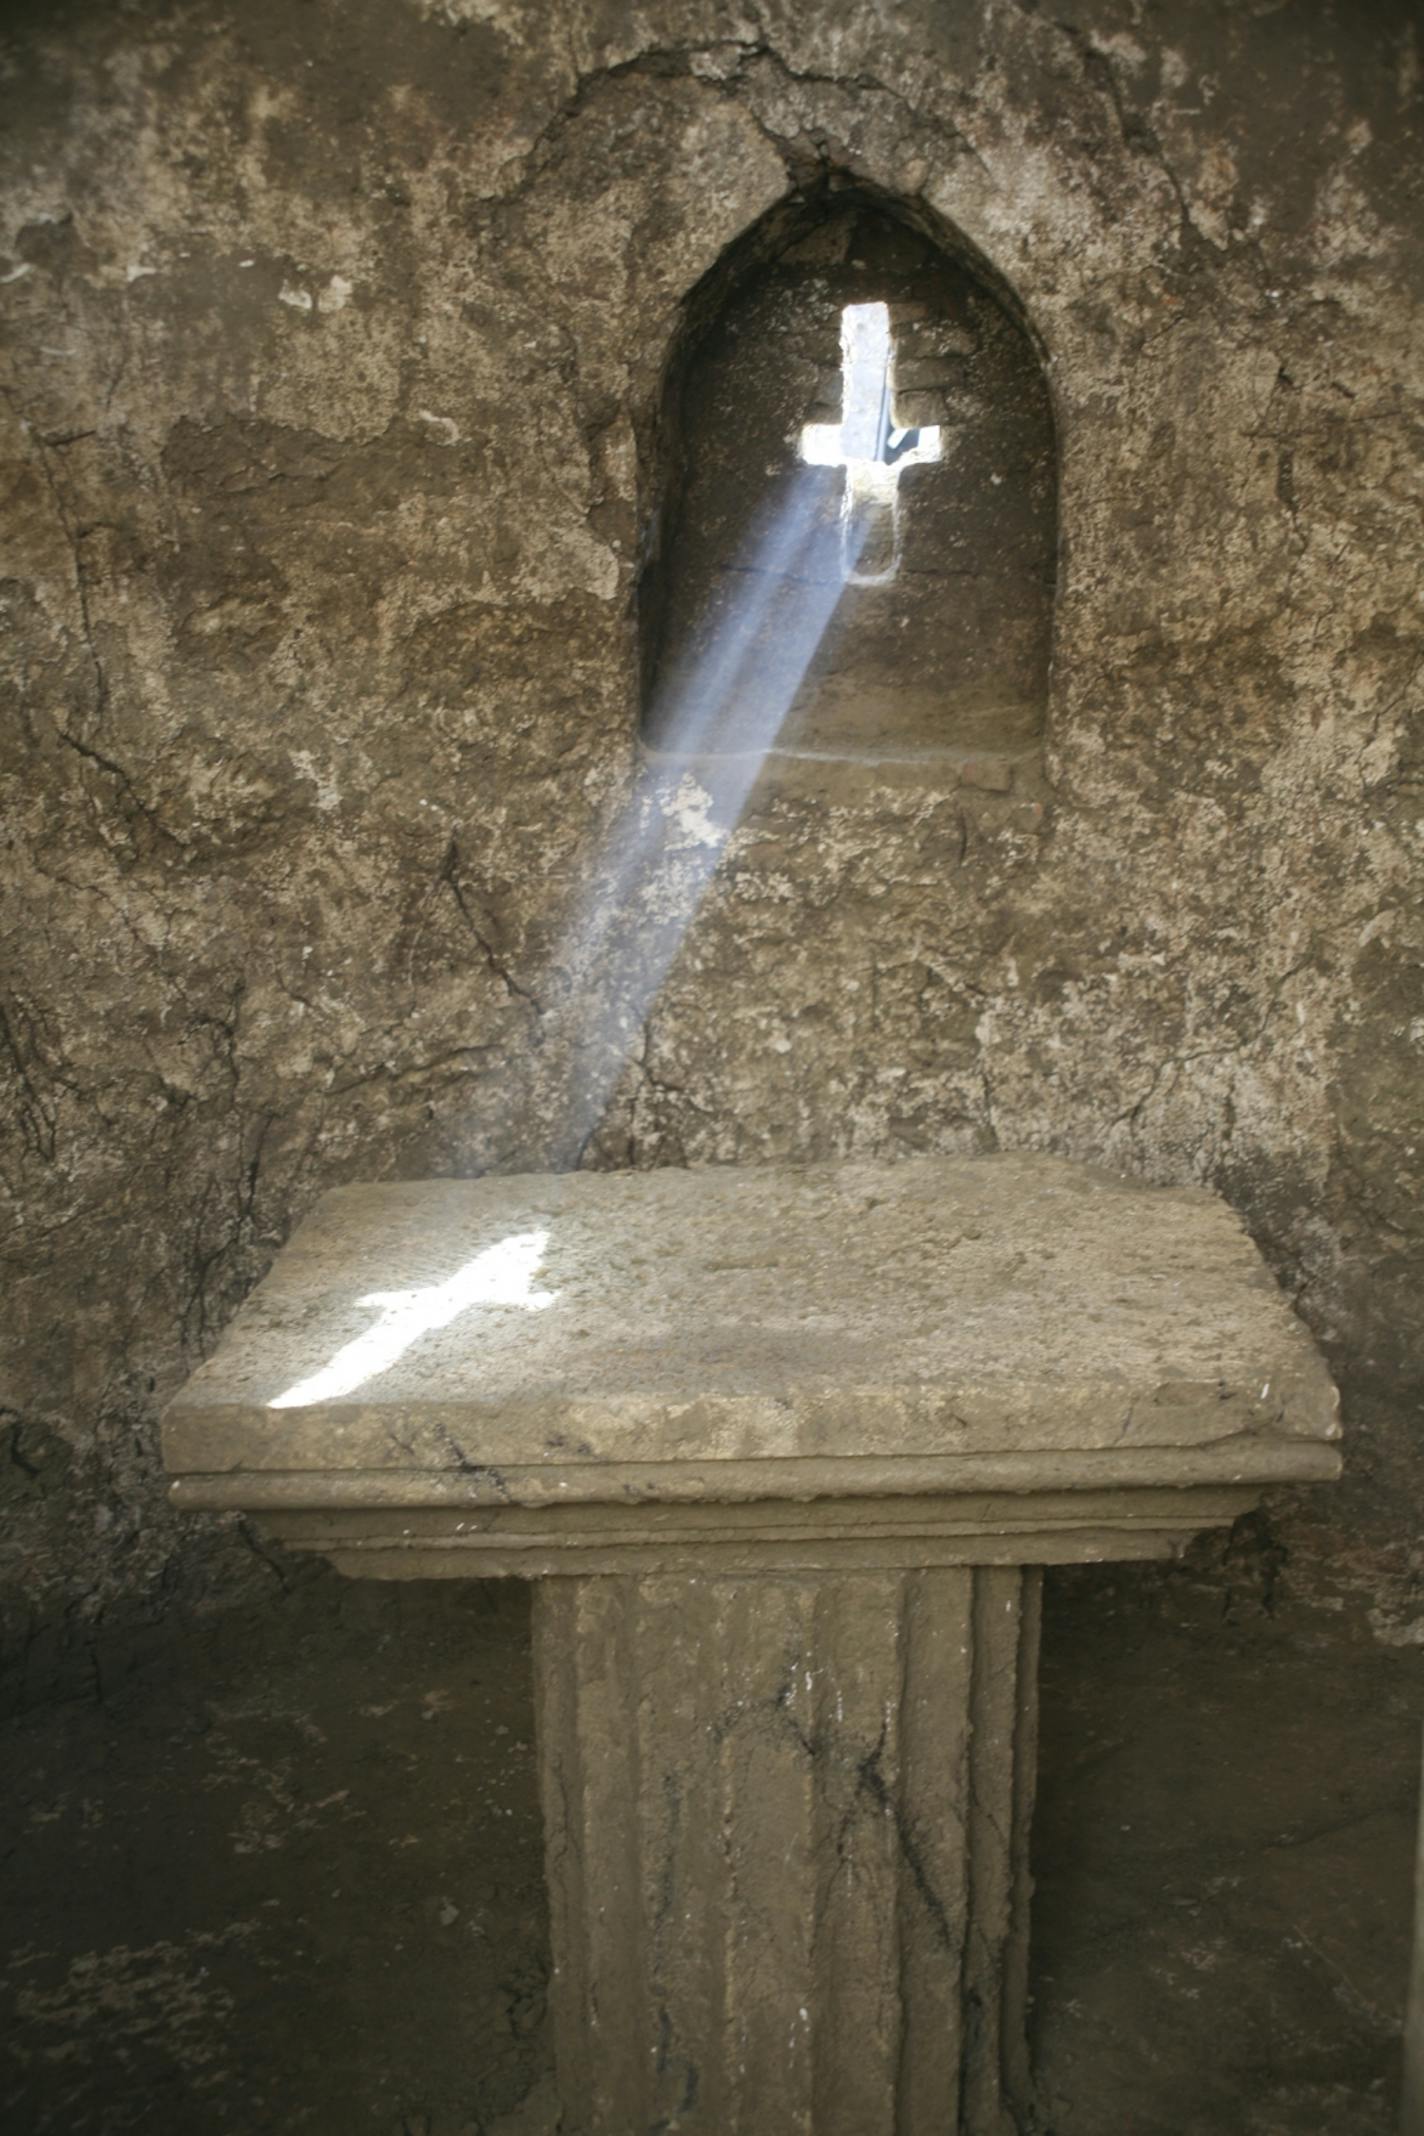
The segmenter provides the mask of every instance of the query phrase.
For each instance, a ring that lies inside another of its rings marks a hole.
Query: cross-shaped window
[[[897,430],[893,424],[893,357],[888,308],[883,302],[845,305],[842,316],[842,415],[839,424],[806,424],[801,431],[800,454],[805,464],[844,467],[843,528],[855,531],[853,540],[845,543],[846,577],[857,583],[881,583],[894,576],[897,545],[892,527],[898,504],[898,480],[902,467],[941,459],[941,429],[937,426]],[[889,567],[863,573],[854,567],[878,507],[888,508],[892,524]]]
[[[801,458],[810,465],[879,466],[896,470],[905,465],[939,460],[942,451],[940,426],[899,430],[892,426],[893,367],[888,308],[885,303],[847,304],[842,313],[842,418],[840,424],[807,424],[801,432]]]

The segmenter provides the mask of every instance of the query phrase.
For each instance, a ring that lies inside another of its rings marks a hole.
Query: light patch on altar
[[[355,1301],[361,1307],[379,1310],[381,1317],[375,1324],[336,1353],[318,1372],[292,1386],[265,1405],[270,1409],[296,1408],[340,1399],[391,1368],[423,1335],[448,1325],[461,1314],[475,1307],[516,1307],[528,1311],[540,1311],[556,1303],[558,1293],[534,1288],[534,1280],[548,1243],[549,1232],[538,1230],[508,1236],[466,1263],[442,1283],[399,1292],[372,1292]]]

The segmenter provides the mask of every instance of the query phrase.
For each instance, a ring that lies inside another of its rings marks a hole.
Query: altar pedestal
[[[398,1577],[517,1575],[535,1580],[536,1712],[555,1963],[551,2008],[563,2136],[1010,2136],[1031,2118],[1024,2026],[1039,1567],[1044,1563],[1171,1555],[1197,1530],[1237,1518],[1268,1483],[1334,1474],[1335,1397],[1321,1362],[1226,1205],[1199,1190],[1146,1189],[1047,1157],[996,1158],[422,1183],[335,1191],[322,1201],[165,1418],[165,1450],[180,1505],[240,1508],[351,1573]]]
[[[709,2129],[735,2136],[806,2130],[821,2136],[941,2136],[947,2129],[1010,2130],[1027,2094],[1023,2027],[1027,1940],[1027,1827],[1033,1777],[1033,1696],[1039,1574],[1011,1568],[944,1568],[930,1571],[736,1579],[610,1577],[549,1581],[536,1594],[536,1675],[556,1978],[553,2006],[556,2058],[579,2130]]]

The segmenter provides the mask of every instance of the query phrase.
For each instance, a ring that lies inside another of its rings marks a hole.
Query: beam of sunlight
[[[711,730],[734,714],[748,679],[760,679],[765,658],[794,657],[803,633],[794,626],[785,653],[774,638],[768,643],[764,634],[779,591],[827,566],[821,490],[794,467],[771,499],[725,578],[740,589],[740,599],[710,631],[705,627],[692,640],[700,649],[684,653],[669,676],[660,681],[648,722],[657,750],[683,757],[696,756],[707,742],[719,755],[728,752],[727,740],[718,740]]]
[[[535,1312],[555,1303],[558,1293],[533,1289],[533,1280],[549,1240],[545,1229],[508,1236],[470,1260],[442,1283],[400,1292],[373,1292],[356,1301],[360,1306],[379,1309],[382,1318],[340,1350],[319,1371],[282,1392],[267,1404],[268,1409],[295,1408],[340,1399],[393,1366],[425,1333],[442,1328],[473,1306],[516,1306]]]
[[[887,305],[847,305],[842,312],[842,412],[839,424],[803,426],[792,462],[711,590],[708,604],[680,657],[663,669],[646,723],[647,748],[604,829],[597,855],[551,953],[540,1042],[558,1062],[561,1087],[551,1155],[553,1169],[577,1168],[646,1029],[648,1018],[825,635],[847,584],[884,584],[898,570],[898,478],[904,466],[941,457],[940,429],[894,428],[893,342]]]
[[[576,1163],[601,1118],[760,772],[834,613],[865,529],[827,528],[825,483],[798,466],[746,550],[746,562],[725,576],[739,593],[693,658],[677,668],[656,704],[656,756],[641,767],[631,792],[607,834],[593,881],[556,957],[583,1012],[571,1037],[570,1087],[561,1146],[564,1159]]]

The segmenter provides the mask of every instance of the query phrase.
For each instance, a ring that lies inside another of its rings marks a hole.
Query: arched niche
[[[1056,557],[1056,464],[1050,401],[1032,341],[987,273],[889,201],[829,187],[774,210],[692,294],[683,340],[669,371],[656,448],[659,502],[640,588],[644,741],[652,750],[686,756],[750,753],[870,762],[1036,751],[1045,714]]]

